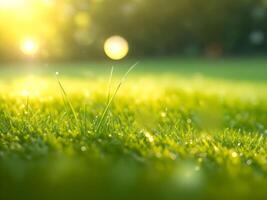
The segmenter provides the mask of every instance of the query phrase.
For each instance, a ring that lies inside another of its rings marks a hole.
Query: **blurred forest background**
[[[130,57],[177,56],[201,56],[214,57],[244,55],[262,55],[267,52],[267,42],[266,38],[267,30],[267,0],[26,0],[12,0],[6,1],[0,0],[0,60],[5,61],[26,59],[19,47],[22,40],[28,37],[33,38],[37,41],[40,49],[37,55],[38,60],[80,60],[104,58],[103,48],[104,40],[113,35],[119,35],[123,37],[129,42],[130,50]]]

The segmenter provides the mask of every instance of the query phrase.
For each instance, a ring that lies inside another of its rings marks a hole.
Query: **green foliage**
[[[18,77],[14,71],[12,76],[3,70],[2,76],[0,102],[0,199],[79,199],[85,198],[96,199],[175,199],[179,198],[194,199],[236,199],[247,198],[262,199],[266,198],[267,174],[266,162],[267,144],[267,104],[266,79],[261,81],[233,79],[233,77],[222,79],[223,73],[232,61],[224,62],[225,66],[218,68],[216,72],[222,78],[217,78],[207,64],[202,63],[197,76],[193,73],[194,65],[184,61],[187,71],[183,77],[181,72],[165,66],[171,66],[171,62],[159,62],[143,61],[147,64],[140,63],[116,93],[116,99],[109,95],[109,102],[107,107],[107,91],[114,91],[108,80],[108,69],[74,67],[73,69],[61,68],[61,80],[65,87],[60,89],[56,80],[49,69],[41,75],[28,78],[22,75]],[[260,65],[253,67],[259,78],[264,70]],[[96,133],[97,124],[103,114],[105,109],[105,117]],[[28,89],[29,93],[20,95],[21,89]],[[120,81],[119,74],[114,74],[112,79]],[[121,72],[125,70],[124,66],[113,70]],[[63,101],[60,93],[66,89],[68,93],[64,94]],[[159,67],[155,69],[149,68],[149,64]],[[242,67],[243,73],[251,68]],[[35,95],[34,90],[41,92]],[[89,77],[81,77],[88,73]],[[232,69],[233,75],[236,69]],[[46,73],[51,74],[47,78]],[[44,82],[45,86],[40,87]]]

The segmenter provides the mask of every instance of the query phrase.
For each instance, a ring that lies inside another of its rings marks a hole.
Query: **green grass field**
[[[267,199],[267,59],[252,59],[201,60],[180,59],[142,60],[127,77],[109,107],[106,107],[123,75],[135,61],[120,63],[99,62],[66,64],[53,64],[3,65],[0,69],[0,199],[165,199]],[[114,65],[114,72],[110,80],[111,65]],[[55,74],[59,71],[59,80],[62,85],[62,90]],[[105,108],[107,112],[103,115]]]

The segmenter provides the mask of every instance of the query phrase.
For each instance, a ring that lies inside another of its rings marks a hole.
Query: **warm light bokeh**
[[[7,9],[18,8],[24,4],[26,2],[23,0],[0,0],[0,9]]]
[[[31,38],[26,38],[28,39],[23,40],[21,44],[21,51],[26,55],[27,55],[31,56],[36,54],[39,48],[38,43],[38,42]]]
[[[112,59],[115,60],[119,60],[124,58],[128,54],[129,50],[129,46],[127,40],[120,36],[113,36],[109,38],[105,41],[104,48],[104,50],[107,56]]]

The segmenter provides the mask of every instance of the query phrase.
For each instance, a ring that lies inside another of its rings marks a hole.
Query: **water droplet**
[[[84,152],[88,149],[84,146],[82,146],[81,149],[82,152]]]
[[[147,138],[149,142],[153,142],[154,140],[153,136],[148,132],[146,132],[144,133],[146,138]]]
[[[231,156],[234,158],[236,158],[238,156],[237,152],[232,152]]]
[[[164,118],[167,116],[166,112],[161,112],[161,117]]]
[[[252,160],[250,159],[246,161],[247,166],[248,165],[251,165],[252,164]]]

